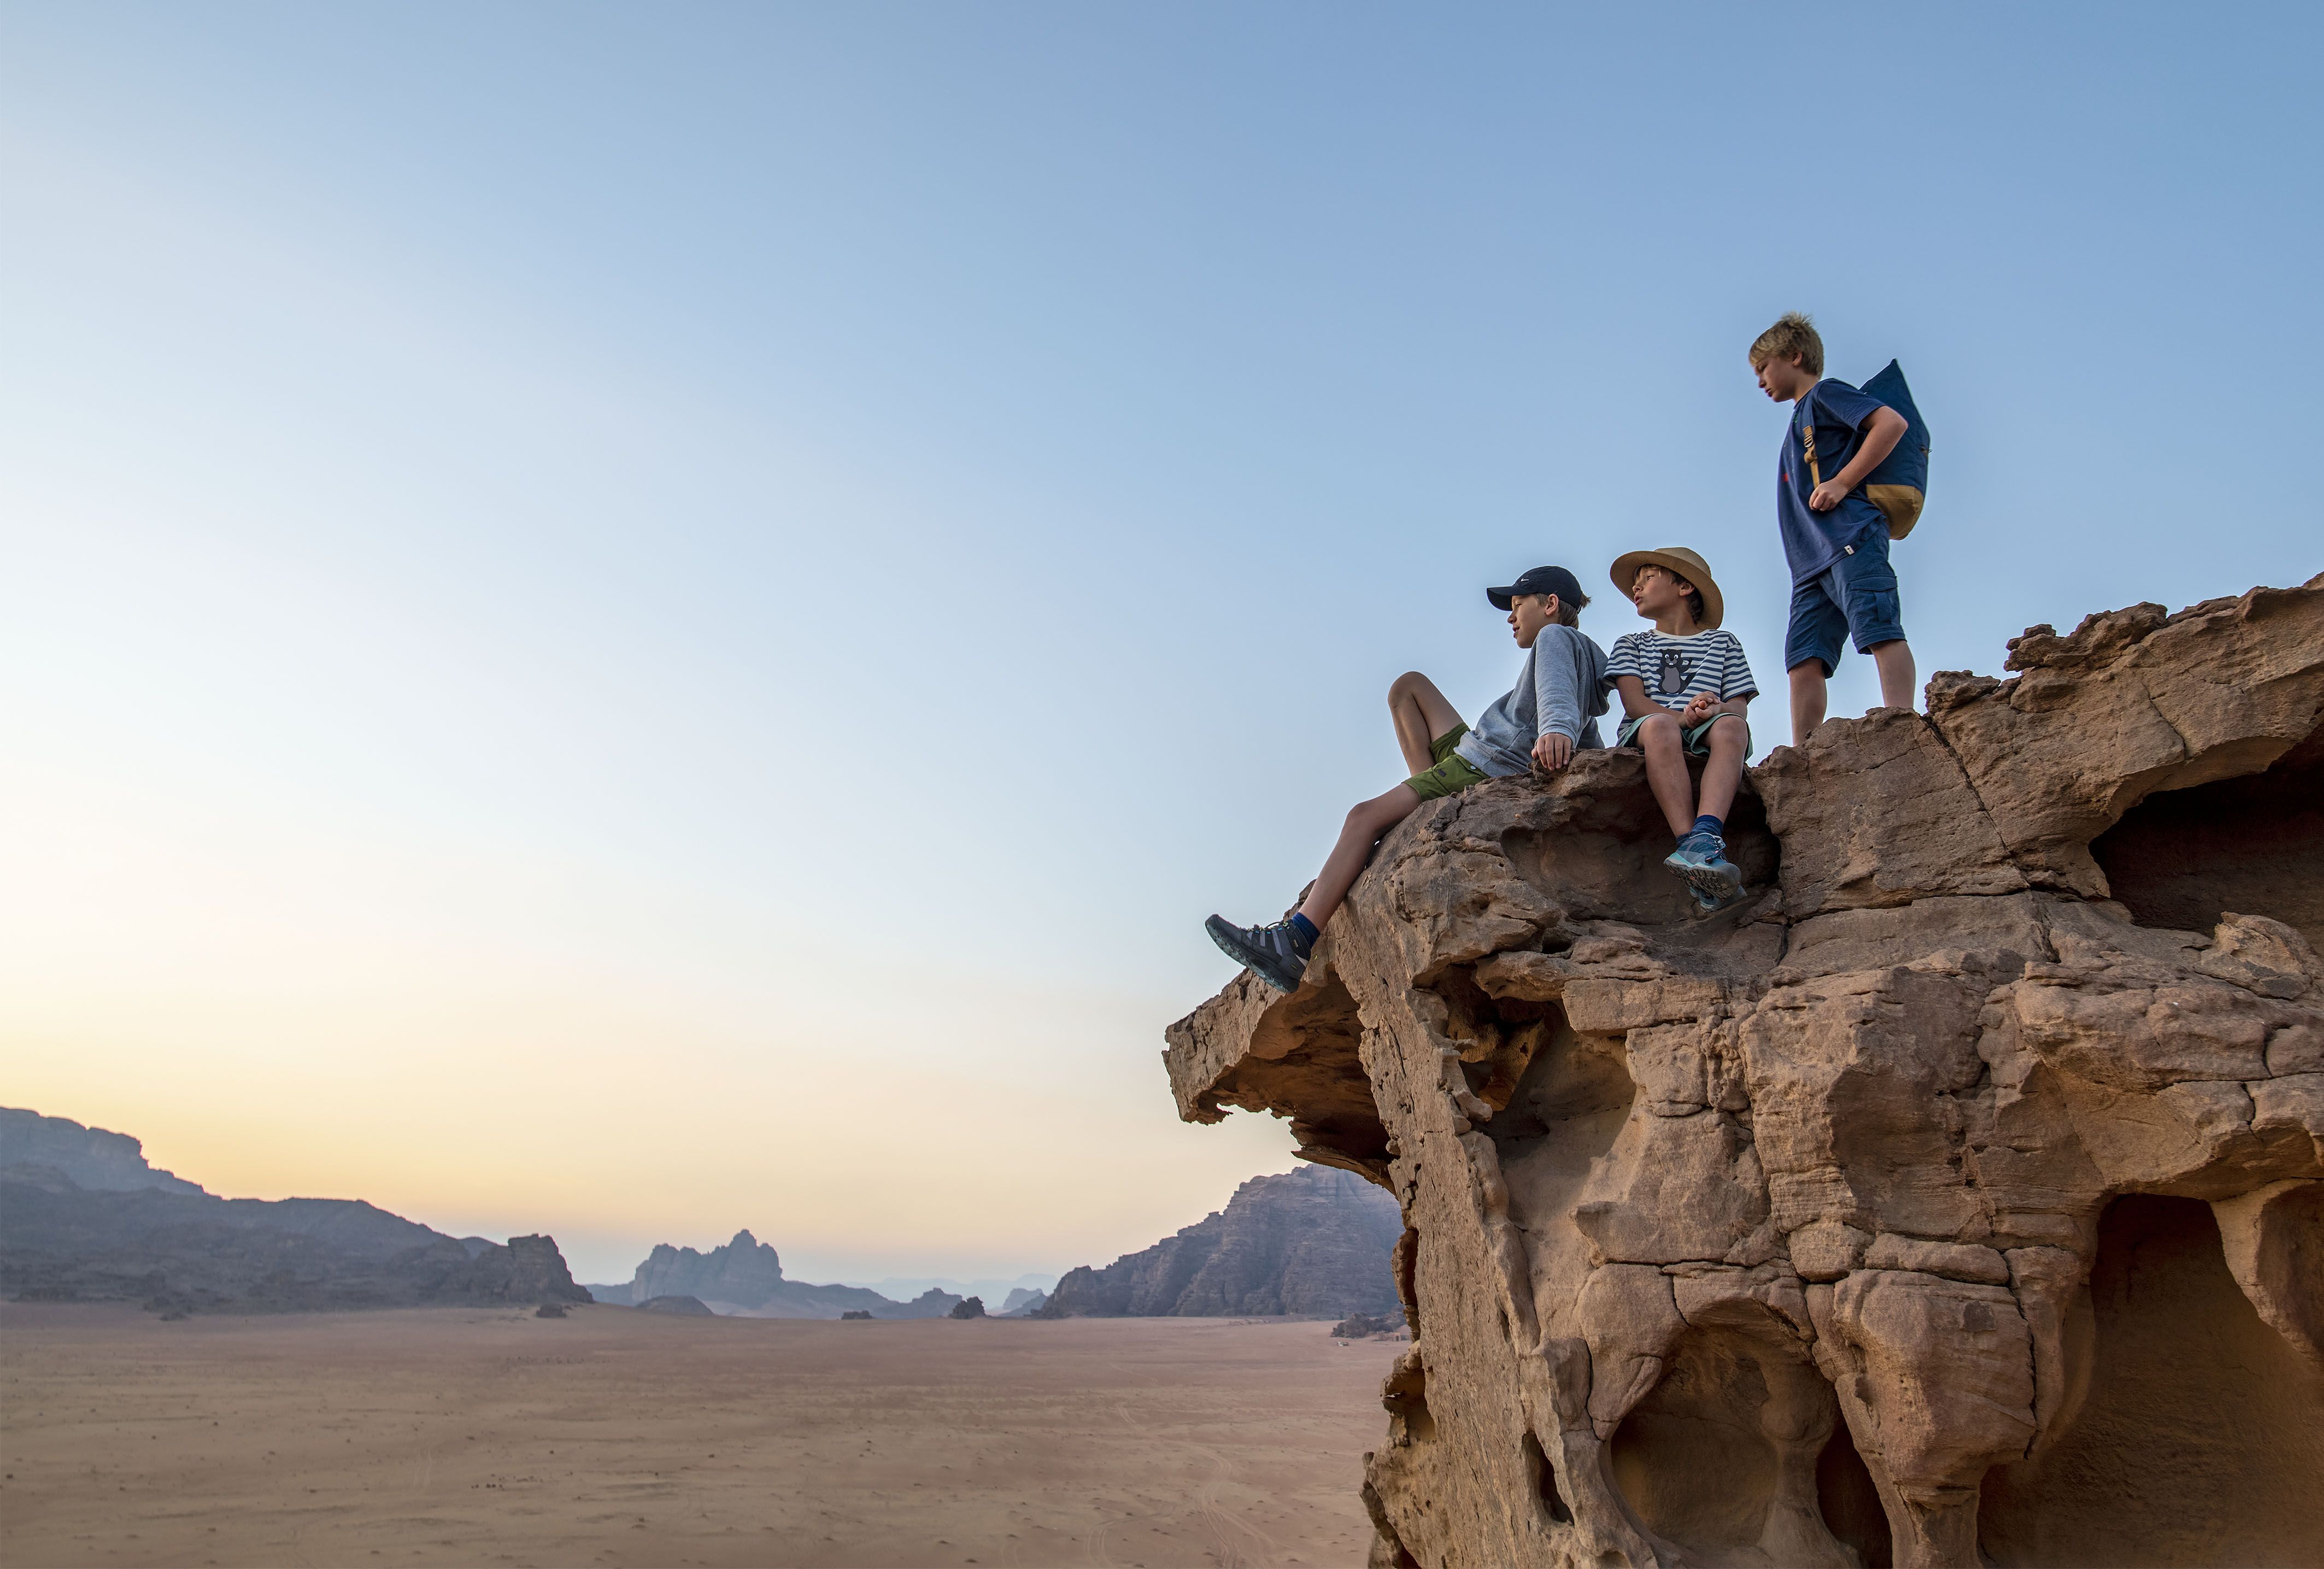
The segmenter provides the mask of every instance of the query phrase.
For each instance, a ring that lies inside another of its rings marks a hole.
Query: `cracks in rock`
[[[1521,1438],[1522,1459],[1536,1496],[1552,1523],[1571,1526],[1574,1517],[1558,1490],[1554,1468],[1538,1437],[1529,1428]]]
[[[1418,1345],[1423,1336],[1421,1306],[1416,1288],[1416,1269],[1419,1232],[1407,1223],[1393,1248],[1391,1254],[1391,1272],[1414,1343]],[[1408,1215],[1409,1200],[1404,1199]]]
[[[2020,1459],[2030,1458],[2045,1436],[2039,1413],[2041,1378],[2039,1336],[2033,1333],[2033,1315],[2027,1312],[2024,1295],[2013,1272],[2013,1277],[2006,1288],[2021,1318],[2027,1324],[2025,1373],[2028,1388],[2034,1391],[2033,1406],[2027,1411],[2029,1431],[2026,1442],[2020,1454]]]
[[[2017,863],[2024,848],[2011,842],[2003,827],[2001,817],[1995,813],[1979,785],[1975,772],[1932,715],[1922,714],[1917,715],[1937,739],[1940,744],[1960,770],[1968,788],[2009,854],[2013,863]],[[2019,865],[2020,873],[2032,877],[2024,866]]]

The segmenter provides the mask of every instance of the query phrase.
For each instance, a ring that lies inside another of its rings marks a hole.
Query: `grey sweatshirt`
[[[1484,711],[1470,732],[1456,743],[1455,752],[1489,777],[1508,777],[1529,771],[1532,749],[1540,733],[1554,731],[1573,739],[1577,748],[1598,748],[1603,744],[1595,718],[1609,707],[1604,678],[1608,657],[1594,641],[1572,628],[1554,623],[1542,630],[1529,651],[1515,687]]]

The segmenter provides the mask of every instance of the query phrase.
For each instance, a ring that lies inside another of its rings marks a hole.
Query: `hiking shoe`
[[[1692,886],[1699,899],[1707,910],[1721,908],[1740,897],[1743,885],[1739,869],[1726,859],[1723,838],[1705,833],[1689,833],[1665,860],[1665,864]]]
[[[1287,919],[1269,926],[1250,928],[1240,928],[1214,914],[1205,921],[1205,929],[1218,947],[1231,958],[1253,971],[1260,979],[1277,990],[1286,992],[1296,991],[1304,977],[1309,947]]]
[[[1705,917],[1716,914],[1742,901],[1745,896],[1739,889],[1733,894],[1727,896],[1713,895],[1690,883],[1688,891],[1698,914]]]

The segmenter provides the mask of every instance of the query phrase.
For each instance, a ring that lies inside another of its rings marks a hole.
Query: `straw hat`
[[[1635,577],[1641,567],[1656,565],[1685,579],[1701,594],[1703,604],[1702,630],[1719,628],[1723,619],[1723,598],[1705,559],[1695,551],[1678,547],[1628,552],[1614,561],[1609,577],[1626,598],[1629,595]]]

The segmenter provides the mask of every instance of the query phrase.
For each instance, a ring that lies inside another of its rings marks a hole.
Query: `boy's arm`
[[[1683,718],[1690,726],[1702,724],[1717,715],[1732,715],[1747,718],[1748,703],[1757,695],[1757,685],[1740,645],[1731,633],[1716,633],[1720,642],[1720,674],[1717,693],[1729,694],[1723,698],[1711,691],[1702,692],[1691,700]]]
[[[1534,761],[1545,770],[1558,771],[1570,761],[1585,723],[1578,652],[1574,641],[1580,635],[1559,624],[1544,628],[1538,635],[1532,660],[1536,693],[1536,739],[1531,752]]]
[[[1641,677],[1626,674],[1615,678],[1615,688],[1623,703],[1626,718],[1638,718],[1655,712],[1659,706],[1648,697]]]
[[[1810,506],[1817,512],[1834,510],[1895,448],[1908,428],[1906,420],[1895,410],[1885,405],[1876,410],[1863,425],[1864,434],[1857,453],[1841,471],[1818,485],[1811,495]]]

